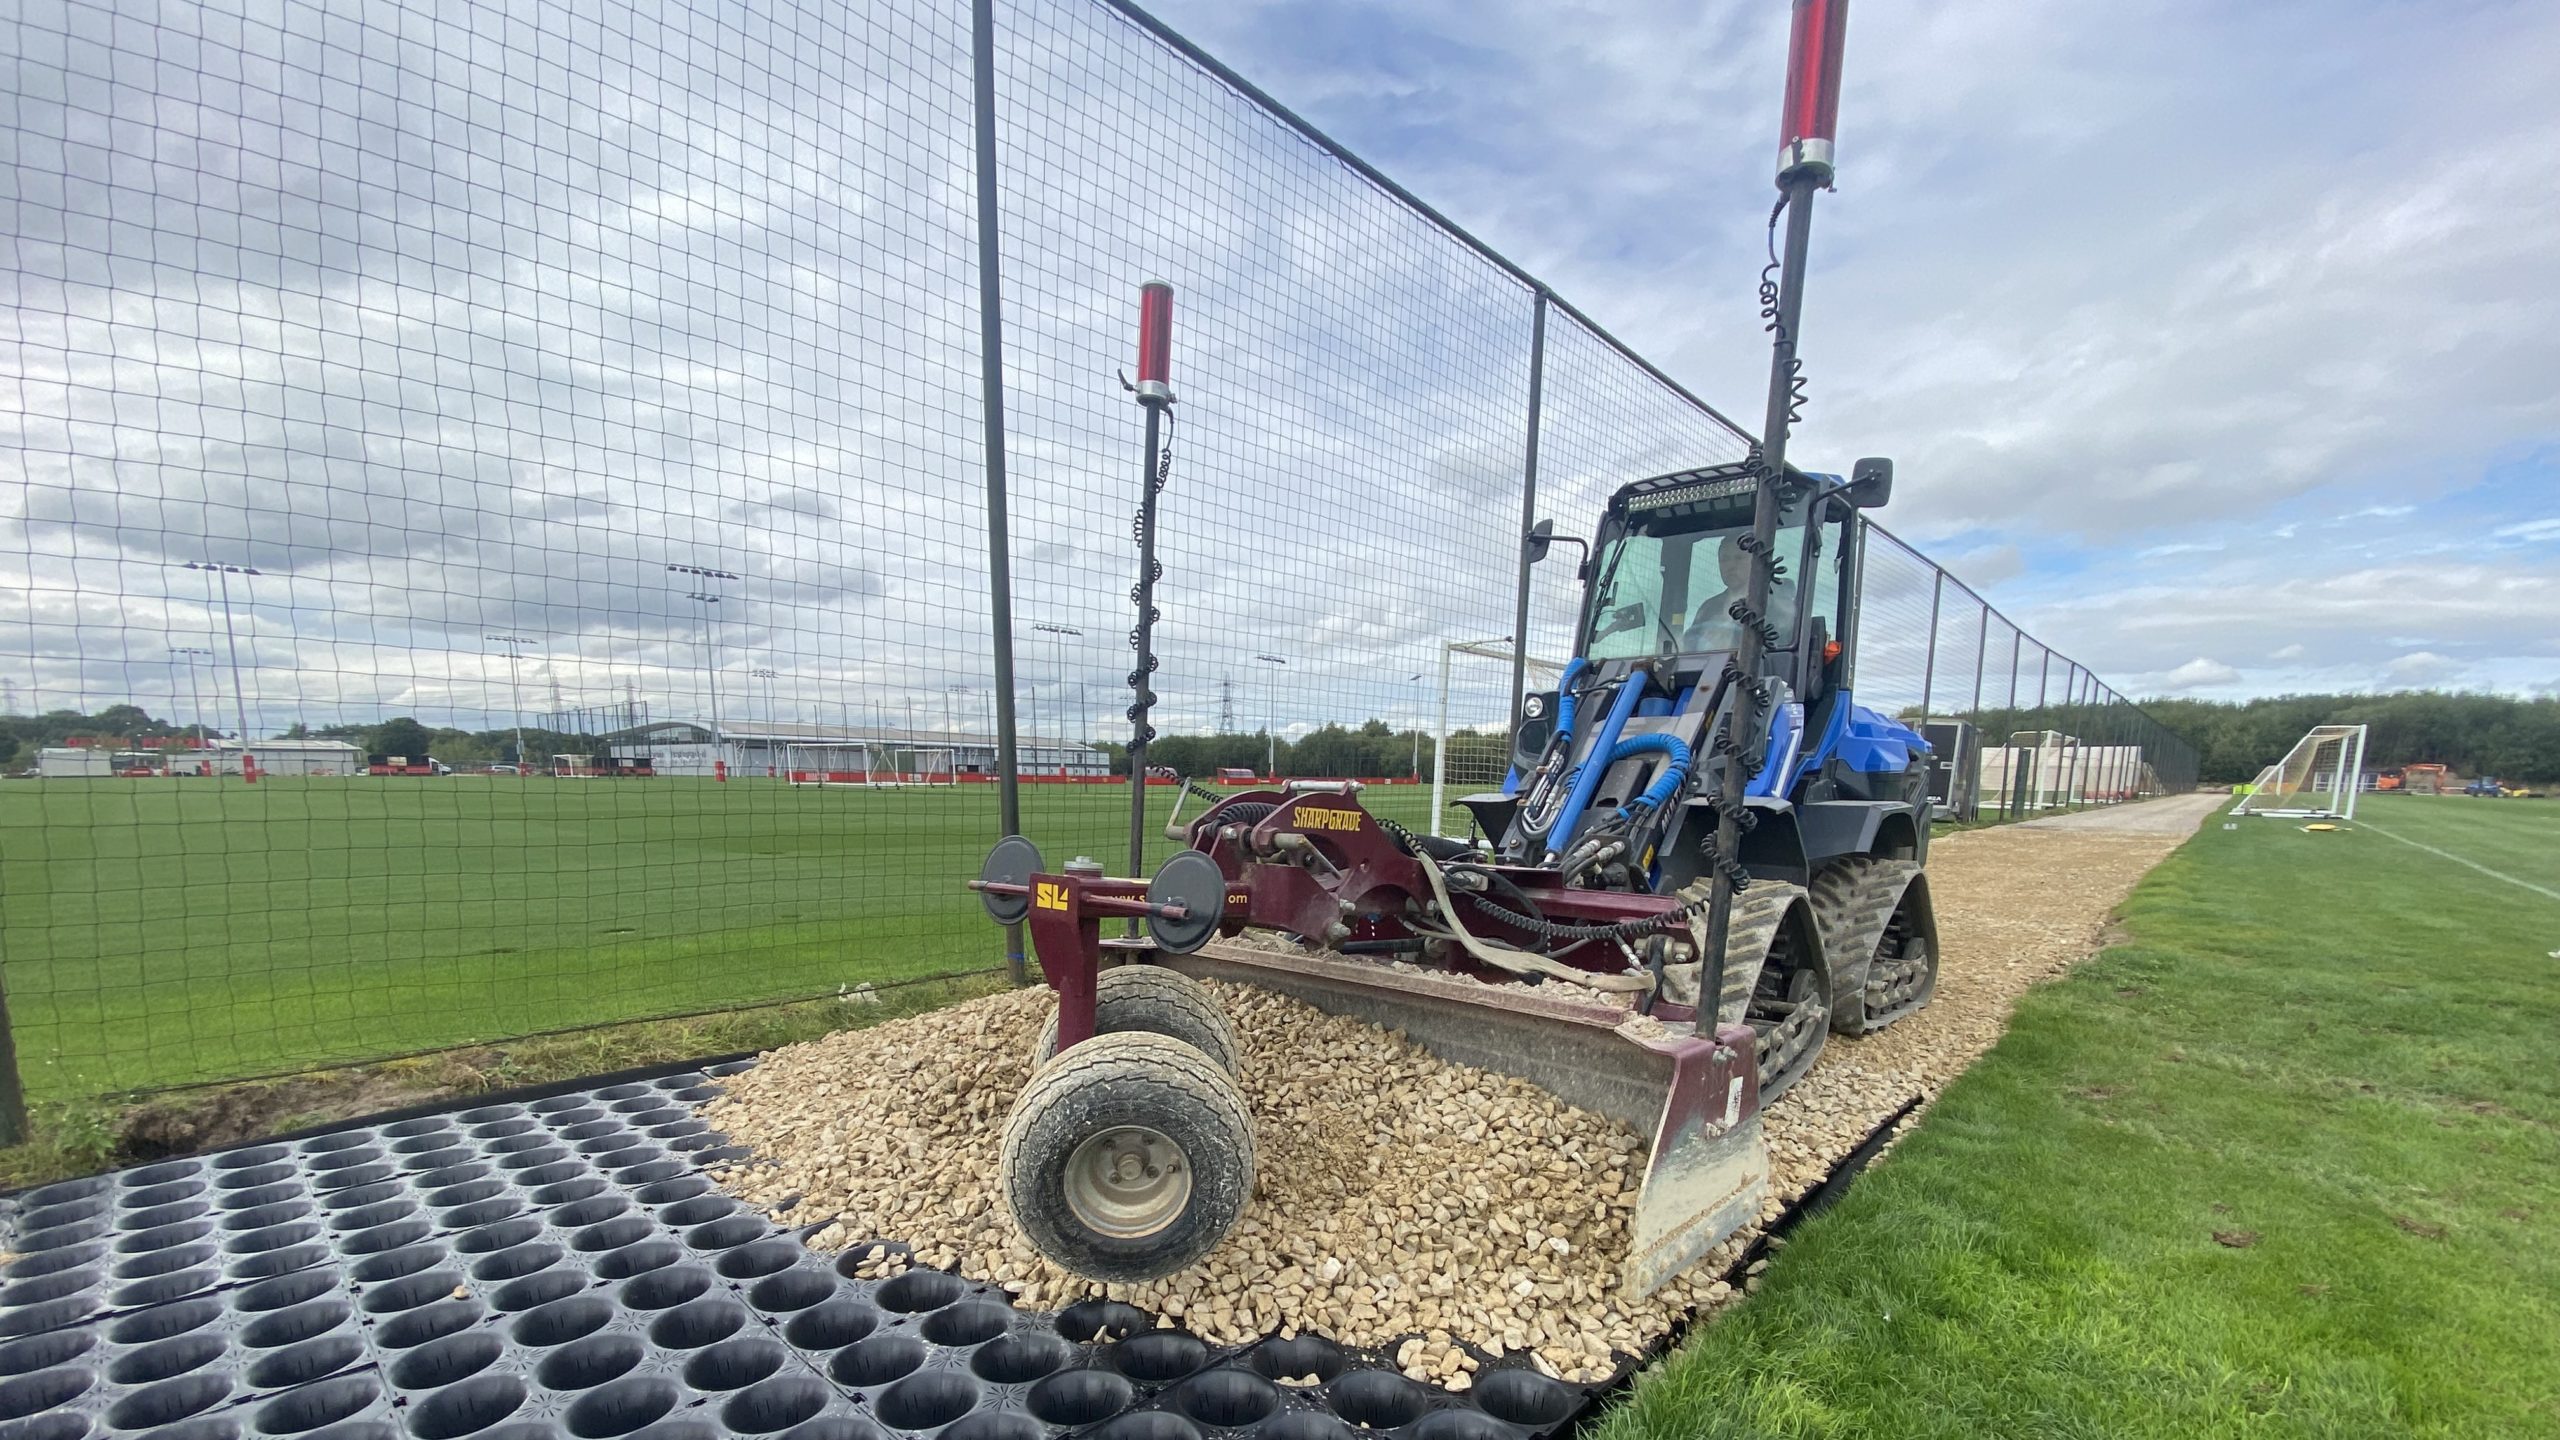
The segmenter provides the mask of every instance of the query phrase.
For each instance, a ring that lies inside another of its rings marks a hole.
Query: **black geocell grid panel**
[[[1216,1348],[1133,1307],[1096,1299],[1050,1313],[1017,1309],[1001,1289],[925,1268],[874,1281],[851,1274],[863,1259],[904,1248],[886,1240],[831,1256],[806,1249],[796,1228],[719,1193],[703,1169],[742,1156],[693,1112],[738,1065],[263,1144],[48,1186],[0,1208],[0,1395],[0,1440],[247,1440],[290,1435],[322,1440],[608,1440],[714,1440],[727,1434],[846,1440],[906,1435],[1005,1440],[1072,1434],[1106,1440],[1344,1440],[1360,1431],[1415,1440],[1531,1440],[1558,1432],[1597,1394],[1515,1365],[1485,1369],[1463,1395],[1410,1381],[1381,1357],[1307,1336]]]

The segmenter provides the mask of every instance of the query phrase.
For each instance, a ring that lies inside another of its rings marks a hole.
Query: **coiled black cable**
[[[1801,421],[1803,408],[1807,402],[1807,384],[1801,359],[1792,354],[1792,344],[1781,319],[1781,262],[1778,245],[1778,223],[1790,201],[1790,192],[1782,192],[1768,219],[1768,261],[1760,277],[1759,289],[1764,330],[1775,337],[1775,343],[1787,346],[1790,351],[1786,380],[1788,392],[1786,421],[1791,426]]]

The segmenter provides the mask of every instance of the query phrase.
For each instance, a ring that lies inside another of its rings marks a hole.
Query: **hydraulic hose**
[[[1619,808],[1617,814],[1621,819],[1630,818],[1639,810],[1650,811],[1669,801],[1684,781],[1692,763],[1692,749],[1678,737],[1665,733],[1650,733],[1627,738],[1614,745],[1601,763],[1602,769],[1639,754],[1661,754],[1667,757],[1667,763],[1642,793]]]
[[[1569,741],[1574,729],[1578,706],[1574,685],[1580,674],[1587,666],[1586,657],[1576,656],[1567,663],[1560,680],[1554,730],[1555,738]]]
[[[1573,840],[1574,833],[1608,766],[1595,762],[1614,748],[1626,722],[1630,717],[1648,684],[1649,671],[1639,668],[1631,672],[1623,682],[1587,753],[1593,758],[1577,768],[1571,792],[1546,837],[1546,847],[1550,857],[1560,856]]]

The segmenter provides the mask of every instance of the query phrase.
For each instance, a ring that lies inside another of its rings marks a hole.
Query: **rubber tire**
[[[1199,1262],[1234,1228],[1252,1194],[1256,1177],[1256,1145],[1249,1108],[1233,1078],[1207,1055],[1183,1041],[1147,1032],[1116,1032],[1080,1043],[1036,1074],[1017,1099],[1002,1136],[998,1185],[1015,1222],[1044,1257],[1078,1275],[1106,1282],[1138,1282],[1169,1276]],[[1106,1236],[1082,1224],[1065,1198],[1065,1164],[1086,1138],[1120,1125],[1141,1125],[1163,1134],[1182,1150],[1192,1169],[1192,1190],[1184,1210],[1155,1235],[1134,1239]]]
[[[1231,1075],[1242,1078],[1241,1049],[1215,997],[1199,981],[1160,965],[1133,962],[1102,970],[1097,977],[1096,1034],[1144,1032],[1180,1040],[1207,1055]],[[1058,1053],[1058,1014],[1053,1008],[1035,1047],[1034,1072],[1048,1065]]]

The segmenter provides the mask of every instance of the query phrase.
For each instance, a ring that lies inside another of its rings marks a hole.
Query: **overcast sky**
[[[2130,692],[2241,696],[2320,687],[2470,686],[2522,692],[2560,688],[2560,11],[2548,3],[2222,3],[2218,0],[1859,0],[1848,37],[1839,188],[1817,207],[1805,342],[1813,398],[1797,455],[1833,470],[1862,453],[1896,457],[1898,495],[1888,519],[2019,620]],[[1767,368],[1752,314],[1785,45],[1779,0],[1567,4],[1505,0],[1160,0],[1155,12],[1531,270],[1728,413],[1757,416]]]
[[[972,725],[990,691],[965,7],[952,0],[766,6],[395,0],[29,0],[10,23],[0,449],[17,460],[0,527],[23,582],[0,589],[0,651],[23,703],[198,713],[225,687],[256,729],[397,715],[478,726],[562,704],[647,699],[659,715]],[[1819,204],[1805,344],[1813,398],[1794,458],[1817,470],[1884,453],[1901,465],[1889,522],[2037,634],[2129,693],[2560,684],[2558,105],[2560,14],[2547,5],[1866,4],[1852,23],[1839,192]],[[1111,734],[1124,697],[1138,414],[1120,389],[1138,281],[1164,275],[1182,291],[1158,689],[1168,730],[1430,717],[1444,645],[1509,632],[1530,306],[1523,290],[1090,0],[1018,0],[1003,11],[1000,101],[1015,609],[1027,727]],[[1166,3],[1163,16],[1544,279],[1724,411],[1757,417],[1767,356],[1754,312],[1784,50],[1783,5]],[[1549,329],[1540,508],[1579,531],[1618,482],[1738,454],[1738,440],[1561,321]],[[1917,653],[1871,626],[1861,690],[1883,705],[1917,698]],[[1458,661],[1454,723],[1502,716],[1501,666]],[[259,566],[231,597],[244,678],[232,686],[221,593],[190,558]],[[1546,654],[1570,611],[1569,565],[1543,571],[1532,635]],[[222,674],[172,656],[218,647]]]

